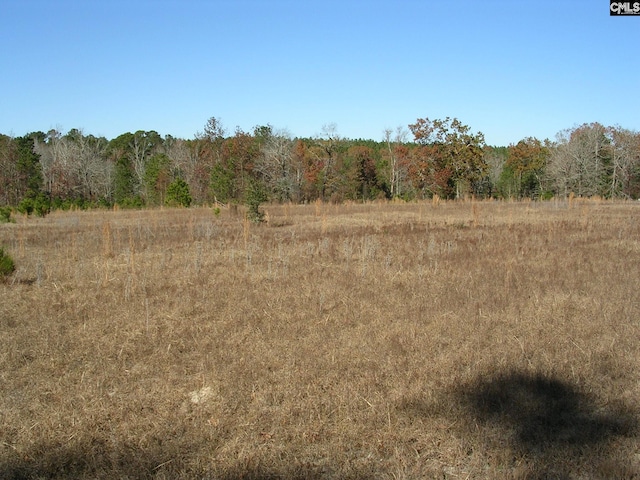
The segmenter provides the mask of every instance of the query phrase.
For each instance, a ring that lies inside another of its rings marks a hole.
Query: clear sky
[[[340,136],[381,140],[385,128],[405,127],[419,118],[456,117],[476,131],[484,132],[488,145],[507,145],[528,136],[553,139],[558,131],[593,121],[640,131],[640,17],[610,17],[607,0],[461,0],[455,1],[393,0],[0,0],[0,133],[19,136],[32,131],[82,129],[85,133],[112,138],[129,131],[152,130],[182,138],[192,138],[212,115],[220,119],[231,135],[237,126],[247,131],[264,124],[288,130],[294,137],[320,135],[323,125],[335,123]]]

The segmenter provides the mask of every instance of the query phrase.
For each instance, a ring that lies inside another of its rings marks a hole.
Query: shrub
[[[51,202],[44,194],[40,193],[35,196],[28,195],[21,201],[17,208],[18,211],[24,214],[29,215],[34,213],[38,216],[43,217],[50,212],[51,206]]]
[[[50,203],[50,208],[53,210],[61,210],[65,211],[72,210],[85,210],[91,207],[90,203],[81,198],[67,198],[63,199],[59,198],[54,198]]]
[[[14,272],[15,269],[15,265],[12,258],[0,247],[0,278],[7,276]]]
[[[31,198],[25,198],[18,204],[17,209],[18,211],[26,215],[31,215],[33,212],[34,208],[33,199]]]
[[[546,200],[544,201],[550,200],[554,197],[554,193],[552,191],[546,190],[541,193],[541,200]]]
[[[260,204],[267,201],[267,195],[263,186],[255,180],[251,179],[247,190],[245,199],[248,207],[248,219],[255,223],[260,223],[264,221],[265,214],[259,210]]]
[[[176,178],[167,188],[165,201],[168,206],[179,206],[188,207],[191,205],[192,199],[189,190],[188,184],[181,178]]]
[[[127,209],[140,209],[144,207],[144,202],[140,196],[128,196],[124,197],[117,202],[117,204],[120,208]]]
[[[11,219],[11,215],[12,211],[10,207],[0,207],[0,223],[10,223],[14,221]]]
[[[33,207],[35,214],[40,217],[43,217],[49,213],[51,209],[51,203],[48,197],[41,193],[36,196],[34,200]]]

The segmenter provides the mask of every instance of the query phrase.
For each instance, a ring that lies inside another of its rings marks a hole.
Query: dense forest
[[[333,124],[323,127],[322,134],[312,138],[296,138],[269,125],[258,126],[248,133],[239,128],[229,135],[218,118],[212,117],[193,139],[181,139],[151,131],[125,133],[111,140],[73,129],[64,134],[58,131],[36,132],[19,137],[0,135],[0,207],[13,207],[24,213],[45,214],[55,208],[107,206],[134,207],[169,205],[184,206],[220,203],[243,203],[249,201],[297,202],[387,199],[458,198],[472,195],[478,198],[522,198],[541,199],[571,195],[637,199],[640,195],[640,133],[619,127],[607,127],[597,123],[586,124],[559,132],[554,141],[527,138],[508,146],[487,146],[482,133],[476,133],[456,119],[419,119],[407,128],[387,129],[381,141],[342,138]]]

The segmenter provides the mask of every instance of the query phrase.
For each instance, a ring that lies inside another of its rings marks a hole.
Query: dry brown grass
[[[572,199],[571,203],[438,202],[267,207],[269,224],[257,226],[226,210],[217,218],[210,209],[59,213],[0,226],[0,242],[16,261],[17,272],[0,286],[0,478],[387,478],[637,478],[640,474],[638,423],[640,398],[640,205]]]

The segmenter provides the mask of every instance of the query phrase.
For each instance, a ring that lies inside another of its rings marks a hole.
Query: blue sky
[[[610,17],[607,0],[524,1],[520,0],[450,1],[410,0],[109,0],[0,0],[0,133],[14,135],[55,128],[65,132],[74,127],[109,139],[129,131],[152,130],[182,138],[192,138],[212,115],[220,119],[231,134],[237,126],[249,132],[254,126],[268,124],[288,130],[294,137],[320,135],[323,125],[334,123],[343,137],[382,139],[384,129],[407,125],[419,118],[456,117],[476,131],[484,132],[488,145],[507,145],[528,136],[553,139],[558,131],[592,121],[640,131],[640,17]]]

